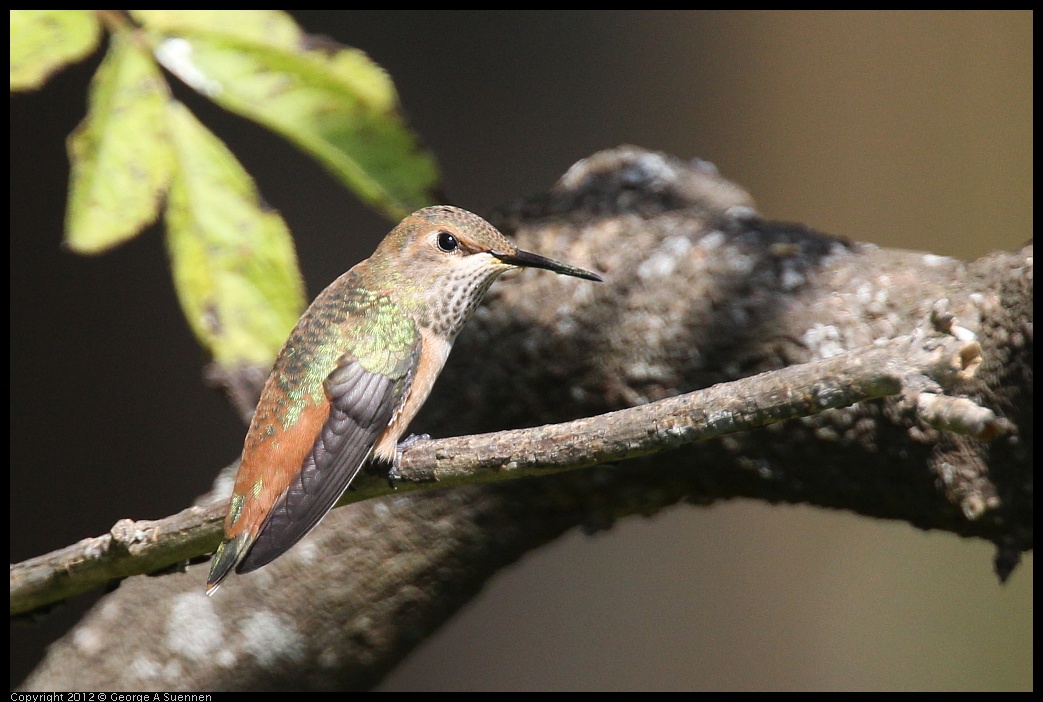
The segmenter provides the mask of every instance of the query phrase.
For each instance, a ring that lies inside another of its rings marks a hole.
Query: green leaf
[[[279,214],[265,207],[250,177],[225,146],[182,105],[172,101],[168,106],[168,121],[173,139],[176,166],[166,208],[167,240],[178,297],[192,329],[223,370],[234,374],[241,366],[261,366],[267,371],[304,307],[304,291],[289,230]]]
[[[69,201],[66,216],[66,243],[79,253],[98,253],[134,236],[157,218],[160,202],[170,178],[170,151],[164,116],[167,88],[151,55],[138,46],[133,35],[118,31],[112,38],[111,47],[91,83],[88,115],[68,138],[67,144],[71,165]]]
[[[263,44],[290,49],[299,43],[303,33],[289,14],[279,10],[129,10],[131,16],[143,26],[170,35],[179,35],[185,32],[200,32],[255,41]]]
[[[400,113],[397,95],[389,76],[361,51],[304,35],[286,14],[275,12],[208,11],[203,14],[177,12],[161,13],[137,11],[135,17],[157,35],[156,55],[165,67],[192,87],[228,109],[267,126],[309,152],[366,201],[396,219],[431,203],[439,179],[435,161],[408,129]]]
[[[37,89],[54,73],[69,63],[76,61],[90,54],[97,47],[100,31],[99,23],[94,12],[89,10],[10,10],[10,87],[12,91]]]

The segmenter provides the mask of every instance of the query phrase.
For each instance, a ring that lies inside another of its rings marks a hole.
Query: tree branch
[[[446,435],[559,422],[633,407],[640,414],[648,403],[699,390],[692,398],[712,399],[711,410],[689,410],[673,425],[660,414],[644,432],[676,443],[736,421],[763,424],[754,387],[756,374],[787,367],[775,395],[825,407],[890,393],[896,394],[611,465],[525,479],[393,495],[335,510],[301,545],[258,573],[232,579],[212,601],[203,595],[204,565],[162,578],[130,578],[100,602],[76,629],[52,647],[46,659],[25,684],[26,689],[227,689],[369,687],[476,592],[501,567],[574,526],[605,528],[622,515],[649,514],[682,500],[700,504],[740,496],[832,507],[988,539],[998,545],[997,568],[1004,577],[1032,544],[1032,248],[967,263],[914,252],[884,250],[757,218],[745,193],[706,167],[627,147],[594,155],[573,167],[550,192],[511,206],[496,222],[521,245],[604,272],[606,285],[586,287],[523,273],[498,285],[459,340],[434,394],[413,428]],[[915,338],[944,346],[945,373],[919,375],[864,353],[891,353]],[[407,474],[434,459],[447,483],[446,458],[493,436],[418,443],[405,454]],[[582,433],[576,454],[603,461],[646,450],[636,444]],[[509,445],[483,466],[514,456],[517,471],[547,470],[545,453]],[[841,364],[861,357],[863,388],[817,364]],[[923,335],[924,319],[949,336]],[[495,480],[505,473],[487,468],[478,479]]]
[[[920,392],[920,387],[949,388],[957,378],[969,378],[980,362],[977,342],[921,333],[827,359],[767,373],[629,409],[554,425],[416,443],[403,451],[400,482],[468,484],[573,469],[629,459],[786,420],[901,393],[917,397],[917,412],[950,430],[994,438],[1007,430],[991,411],[966,400]],[[194,506],[163,520],[145,521],[120,520],[108,533],[11,566],[11,614],[21,614],[104,585],[113,580],[158,571],[213,551],[220,539],[226,501],[220,500],[206,508]],[[373,479],[343,501],[349,503],[389,492]]]

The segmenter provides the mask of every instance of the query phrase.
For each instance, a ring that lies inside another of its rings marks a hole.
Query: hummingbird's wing
[[[273,506],[241,562],[236,567],[237,572],[246,573],[267,564],[285,552],[311,531],[335,504],[359,471],[380,436],[392,420],[401,398],[408,391],[421,347],[417,343],[414,352],[388,374],[366,371],[359,362],[350,357],[342,358],[341,363],[328,377],[324,386],[329,405],[329,415],[297,474]]]

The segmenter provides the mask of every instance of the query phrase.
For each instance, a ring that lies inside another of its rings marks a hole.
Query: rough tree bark
[[[206,563],[172,575],[130,578],[101,600],[76,628],[54,646],[23,687],[37,690],[361,688],[371,686],[481,588],[498,569],[576,526],[602,530],[622,516],[651,513],[682,500],[701,505],[738,496],[832,507],[990,540],[997,545],[996,571],[1004,578],[1032,544],[1032,246],[971,262],[853,243],[794,225],[760,220],[746,194],[704,165],[624,146],[580,161],[549,192],[514,204],[492,219],[521,246],[604,273],[605,285],[563,285],[558,277],[523,273],[494,287],[489,300],[461,336],[434,394],[413,428],[442,437],[553,422],[632,406],[753,374],[826,357],[913,332],[929,317],[953,319],[962,333],[973,333],[982,347],[983,365],[955,391],[1009,420],[1011,431],[987,442],[930,427],[903,397],[874,401],[614,465],[547,476],[397,495],[335,509],[307,540],[258,574],[232,579],[213,600],[202,595]]]

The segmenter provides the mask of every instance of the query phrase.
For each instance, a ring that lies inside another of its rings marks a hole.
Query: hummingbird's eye
[[[439,248],[443,251],[448,253],[457,250],[459,247],[459,243],[455,236],[445,230],[438,233],[436,241]]]

